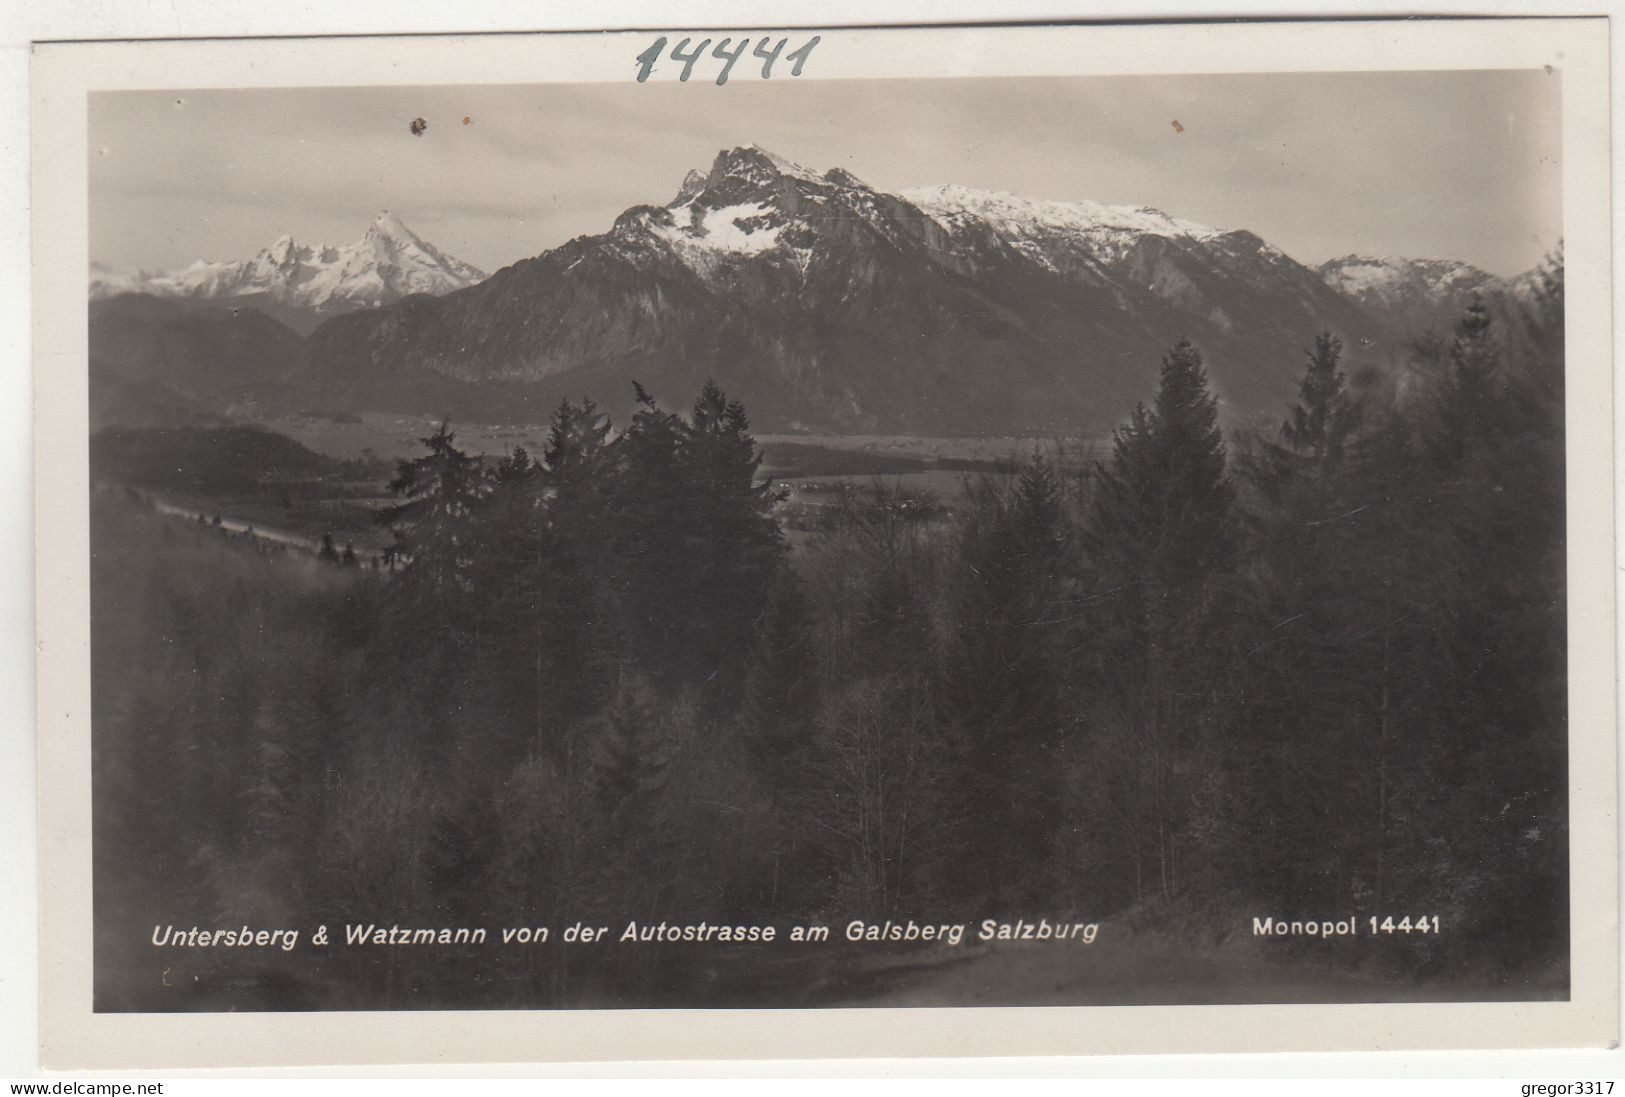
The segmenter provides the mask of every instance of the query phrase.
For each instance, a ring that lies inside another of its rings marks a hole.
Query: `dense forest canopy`
[[[106,492],[94,499],[96,851],[100,948],[131,925],[217,917],[563,924],[579,919],[839,920],[1085,914],[1183,933],[1259,915],[1435,914],[1450,931],[1334,958],[1398,983],[1435,976],[1513,984],[1567,963],[1567,814],[1561,260],[1555,260],[1526,314],[1512,322],[1473,304],[1450,334],[1417,339],[1402,369],[1375,370],[1329,334],[1308,333],[1299,398],[1274,425],[1222,435],[1199,347],[1172,345],[1155,390],[1095,459],[1036,451],[1004,472],[969,476],[953,506],[887,481],[833,493],[811,529],[788,537],[742,406],[708,383],[685,415],[663,409],[643,391],[624,425],[588,402],[557,407],[545,452],[483,460],[464,451],[447,423],[398,467],[386,520],[398,542],[386,565],[350,568],[331,542],[320,558],[274,557]],[[243,1004],[636,1004],[708,1000],[701,959],[633,953],[564,965],[538,959],[491,985],[458,966],[331,960],[329,992],[279,982],[243,992]],[[103,981],[106,1006],[176,1008],[161,992],[130,998]]]

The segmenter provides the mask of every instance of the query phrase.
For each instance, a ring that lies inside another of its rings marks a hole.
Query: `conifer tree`
[[[744,743],[760,776],[771,789],[792,788],[802,767],[818,705],[820,681],[811,611],[801,579],[788,567],[780,572],[757,626],[755,642],[745,678],[739,720]]]
[[[579,407],[564,399],[554,413],[543,459],[549,493],[567,500],[573,490],[589,481],[610,440],[612,427],[608,417],[601,414],[593,401],[585,399]]]
[[[1189,341],[1181,341],[1164,360],[1154,408],[1137,407],[1129,423],[1115,433],[1111,462],[1097,470],[1097,492],[1092,512],[1091,555],[1099,574],[1117,584],[1109,593],[1156,634],[1201,609],[1201,594],[1233,559],[1234,543],[1231,509],[1234,491],[1225,469],[1226,451],[1200,353]]]
[[[978,823],[963,865],[968,885],[989,890],[997,902],[1027,901],[1054,887],[1048,877],[1060,815],[1059,757],[1066,587],[1070,538],[1056,474],[1037,451],[1012,479],[987,477],[970,485],[959,530],[953,587],[949,690],[966,742],[962,779],[964,800]]]
[[[659,716],[641,683],[634,679],[618,683],[609,704],[599,719],[602,725],[595,737],[597,749],[592,759],[594,788],[605,810],[611,813],[641,807],[640,801],[658,792],[669,761],[670,744],[661,741]]]
[[[407,573],[418,586],[444,593],[464,588],[471,550],[469,518],[484,489],[479,459],[457,448],[448,423],[442,421],[433,434],[420,440],[430,451],[422,457],[399,462],[395,479],[389,485],[390,492],[403,501],[381,512],[380,520],[391,526],[403,551],[412,558]]]
[[[604,480],[600,523],[602,532],[601,553],[595,565],[620,640],[634,667],[647,672],[660,686],[691,678],[685,634],[691,599],[688,557],[692,551],[685,486],[678,465],[684,427],[679,417],[660,408],[641,386],[634,384],[638,405],[624,434],[616,441],[613,473]]]
[[[492,484],[501,485],[523,482],[537,471],[537,466],[523,446],[515,446],[513,450],[498,461],[491,471]]]
[[[758,476],[762,459],[742,404],[728,398],[709,378],[692,409],[682,455],[683,471],[690,487],[690,515],[695,521],[699,552],[697,581],[701,602],[712,610],[705,639],[715,639],[709,656],[733,679],[727,688],[737,691],[742,661],[755,643],[758,625],[768,604],[786,546],[771,511],[779,498],[769,481]]]
[[[1385,825],[1380,819],[1391,753],[1402,734],[1396,699],[1402,691],[1397,655],[1409,651],[1410,636],[1394,632],[1396,591],[1412,591],[1411,555],[1405,528],[1409,497],[1391,486],[1417,477],[1403,467],[1414,460],[1402,424],[1378,415],[1350,393],[1342,370],[1340,341],[1323,332],[1308,355],[1298,398],[1274,438],[1261,440],[1259,454],[1242,464],[1253,487],[1247,604],[1240,612],[1251,635],[1239,670],[1246,680],[1247,709],[1224,756],[1232,786],[1259,827],[1244,840],[1252,885],[1271,899],[1310,895],[1318,902],[1343,902],[1366,897],[1372,887],[1371,856]]]
[[[536,673],[540,682],[544,707],[568,724],[595,710],[611,687],[612,668],[623,659],[624,632],[616,627],[614,608],[617,604],[616,527],[612,512],[623,466],[610,419],[589,399],[577,405],[565,400],[555,410],[537,481],[542,501],[543,528],[539,548],[543,578],[537,591]]]
[[[1433,405],[1434,422],[1426,436],[1431,457],[1446,474],[1492,450],[1502,438],[1505,413],[1512,410],[1505,399],[1501,344],[1493,332],[1493,316],[1482,299],[1475,298],[1458,324],[1454,337],[1450,343],[1442,372],[1437,380]]]
[[[639,387],[640,408],[616,446],[618,464],[607,513],[614,573],[611,585],[620,603],[619,615],[637,664],[664,686],[705,684],[708,695],[737,705],[740,677],[784,546],[771,512],[775,500],[767,484],[756,481],[760,458],[743,409],[708,382],[688,420],[663,410]]]
[[[1234,491],[1226,472],[1226,452],[1200,352],[1183,340],[1164,359],[1154,407],[1137,407],[1129,423],[1116,432],[1111,461],[1098,469],[1086,549],[1093,590],[1086,591],[1087,630],[1078,645],[1090,653],[1099,747],[1094,756],[1106,764],[1095,774],[1097,803],[1116,814],[1112,822],[1121,856],[1132,873],[1132,896],[1176,895],[1200,862],[1193,841],[1191,806],[1207,768],[1202,761],[1233,684],[1225,666],[1231,622],[1226,600],[1236,543],[1231,511]]]
[[[1330,332],[1318,336],[1311,352],[1300,387],[1300,399],[1281,429],[1282,442],[1298,459],[1298,464],[1307,466],[1317,474],[1332,472],[1341,466],[1351,433],[1359,426],[1360,409],[1352,400],[1340,364],[1342,345]]]
[[[1435,392],[1421,425],[1430,459],[1430,508],[1420,519],[1435,566],[1430,673],[1439,690],[1428,726],[1433,731],[1427,761],[1431,778],[1452,793],[1451,802],[1418,814],[1435,835],[1461,818],[1482,817],[1485,823],[1455,843],[1456,857],[1494,862],[1561,857],[1561,842],[1551,842],[1563,813],[1566,715],[1564,460],[1560,389],[1538,381],[1555,363],[1535,361],[1545,343],[1538,299],[1531,329],[1537,338],[1518,339],[1505,322],[1506,306],[1494,311],[1478,300],[1464,314],[1439,370]],[[1561,895],[1550,891],[1513,906],[1508,916],[1560,923]]]

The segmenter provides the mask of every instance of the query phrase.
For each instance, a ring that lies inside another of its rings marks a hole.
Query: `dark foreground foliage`
[[[1276,956],[1325,965],[1328,999],[1415,994],[1428,983],[1517,997],[1537,971],[1562,994],[1567,974],[1567,852],[1561,288],[1557,266],[1524,322],[1504,334],[1475,306],[1451,337],[1420,340],[1405,369],[1379,372],[1348,361],[1332,335],[1314,341],[1298,402],[1276,427],[1222,438],[1198,349],[1180,342],[1165,359],[1158,391],[1084,477],[1036,455],[1012,474],[971,476],[951,515],[895,486],[836,493],[806,540],[787,548],[743,410],[710,385],[684,417],[644,397],[623,431],[590,404],[558,408],[546,453],[480,462],[443,426],[394,479],[394,568],[346,568],[166,519],[114,492],[93,501],[95,824],[98,1006],[105,1009],[792,1004],[871,993],[879,983],[781,949],[644,946],[491,950],[347,948],[245,959],[153,949],[151,925],[292,926],[551,926],[700,921],[841,927],[852,918],[940,921],[1043,915],[1115,920],[1198,949],[1249,931],[1250,917],[1437,916],[1445,932],[1333,948],[1283,944]],[[1188,977],[1128,1000],[1256,1000]],[[1040,987],[1010,986],[1001,1000],[1044,1001]]]

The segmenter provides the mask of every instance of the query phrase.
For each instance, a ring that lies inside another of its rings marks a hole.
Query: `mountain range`
[[[1208,228],[1149,208],[1035,200],[948,185],[887,194],[840,168],[818,173],[752,145],[721,151],[707,170],[690,171],[669,203],[628,208],[604,233],[583,236],[486,277],[431,248],[393,220],[380,219],[352,249],[296,249],[286,240],[245,264],[217,266],[219,277],[145,281],[142,290],[196,303],[260,296],[333,313],[308,332],[235,341],[188,310],[158,316],[163,302],[93,290],[91,356],[114,374],[164,386],[185,401],[224,412],[254,415],[300,408],[445,414],[464,419],[541,422],[560,398],[589,396],[615,412],[627,406],[634,379],[669,406],[684,405],[708,376],[746,404],[758,431],[1019,435],[1095,433],[1109,428],[1154,392],[1161,356],[1180,337],[1200,345],[1227,420],[1277,414],[1294,397],[1306,348],[1321,329],[1341,335],[1353,361],[1381,365],[1418,326],[1448,324],[1473,294],[1495,292],[1504,283],[1462,263],[1345,257],[1311,270],[1249,231]]]
[[[221,301],[256,308],[307,334],[325,318],[347,312],[381,307],[413,294],[439,295],[473,285],[486,278],[486,273],[427,244],[386,209],[375,218],[358,242],[340,246],[300,246],[287,234],[248,260],[231,262],[198,261],[176,272],[129,270],[92,263],[89,295],[93,301],[131,292],[190,301]]]

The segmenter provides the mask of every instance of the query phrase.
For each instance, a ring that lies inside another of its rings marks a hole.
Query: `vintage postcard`
[[[46,1065],[122,1067],[368,1062],[1606,1046],[1618,1032],[1606,21],[1538,19],[1229,25],[681,29],[609,34],[40,45],[34,67],[42,911]]]

